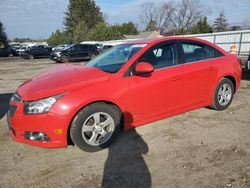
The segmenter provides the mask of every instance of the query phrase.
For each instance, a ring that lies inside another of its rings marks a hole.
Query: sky
[[[68,4],[68,0],[0,0],[0,21],[4,24],[5,30],[9,38],[12,39],[16,37],[28,37],[34,39],[48,38],[52,32],[58,29],[63,30],[64,12],[66,11]],[[208,19],[210,23],[213,23],[215,17],[219,15],[220,11],[224,11],[230,25],[231,24],[244,23],[250,27],[250,0],[200,0],[201,3],[204,9],[209,12]],[[111,24],[133,21],[141,28],[142,26],[140,15],[140,5],[144,2],[150,1],[148,0],[96,0],[97,5],[100,7],[106,18],[108,23]],[[156,3],[162,2],[165,0],[152,0]]]

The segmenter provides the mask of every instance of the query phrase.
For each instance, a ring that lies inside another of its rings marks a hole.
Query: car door
[[[36,46],[35,46],[31,48],[30,53],[32,55],[35,57],[39,57],[40,55],[40,48]]]
[[[128,101],[132,104],[133,114],[133,118],[135,122],[142,121],[148,118],[154,118],[157,116],[169,114],[170,115],[175,113],[182,105],[182,90],[183,86],[182,71],[182,67],[178,65],[178,59],[177,46],[175,42],[168,42],[156,46],[150,49],[139,58],[135,64],[141,62],[146,62],[150,63],[155,67],[155,71],[149,75],[131,75],[129,79],[129,96]]]
[[[219,52],[211,47],[205,44],[197,42],[191,41],[180,41],[180,45],[182,50],[183,58],[182,62],[183,64],[183,73],[185,100],[185,106],[193,106],[193,108],[202,106],[207,104],[212,95],[213,89],[213,83],[215,82],[217,71],[216,65],[217,61],[215,58],[219,56]]]
[[[84,44],[82,44],[79,51],[78,50],[78,55],[79,59],[84,59],[88,58],[89,54],[88,53],[88,45]]]
[[[80,50],[80,46],[78,45],[74,45],[67,50],[67,55],[68,55],[70,60],[78,60],[78,51]]]

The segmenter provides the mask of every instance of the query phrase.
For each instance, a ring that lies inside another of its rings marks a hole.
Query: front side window
[[[209,46],[204,44],[196,43],[198,44],[194,43],[183,42],[181,45],[184,53],[184,61],[185,63],[199,61],[215,58],[223,56],[223,54],[217,50],[212,47]]]
[[[119,45],[104,53],[98,56],[85,65],[97,68],[109,73],[114,73],[121,69],[122,66],[130,59],[141,49],[147,45],[145,44],[126,44],[122,45]]]
[[[158,47],[154,47],[141,56],[138,62],[143,62],[141,61],[147,62],[153,65],[155,69],[159,69],[172,66],[177,65],[177,55],[176,44],[169,44]]]

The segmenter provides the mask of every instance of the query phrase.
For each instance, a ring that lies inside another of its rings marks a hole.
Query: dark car
[[[42,58],[50,57],[50,55],[52,51],[52,49],[46,46],[40,45],[38,46],[34,46],[25,51],[24,51],[19,55],[23,58],[27,59]]]
[[[248,59],[245,65],[246,65],[246,69],[249,73],[250,71],[250,55],[249,53]]]
[[[87,44],[75,44],[67,47],[63,50],[60,52],[55,52],[51,53],[50,58],[50,59],[55,61],[58,62],[66,62],[73,61],[88,60],[95,56],[99,54],[97,47],[95,45]]]
[[[0,48],[0,57],[8,57],[9,56],[9,52],[7,48]]]
[[[102,49],[102,52],[105,52],[109,50],[115,46],[112,45],[104,45]]]
[[[23,46],[17,45],[13,45],[9,47],[8,50],[10,55],[13,56],[19,56],[19,52],[17,51]]]

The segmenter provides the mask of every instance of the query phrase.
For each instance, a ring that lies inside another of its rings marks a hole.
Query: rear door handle
[[[171,78],[172,81],[176,81],[180,79],[181,77],[177,75],[172,77]]]
[[[209,67],[208,70],[211,71],[215,70],[215,68],[213,67]]]

